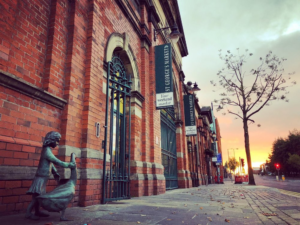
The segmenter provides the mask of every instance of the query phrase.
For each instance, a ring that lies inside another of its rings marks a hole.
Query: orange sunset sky
[[[289,89],[288,103],[276,101],[254,116],[255,124],[250,125],[249,129],[250,135],[250,144],[253,166],[258,166],[268,158],[274,140],[279,137],[285,137],[294,129],[300,129],[300,22],[300,0],[294,0],[287,1],[261,0],[244,1],[236,0],[195,0],[187,4],[187,0],[178,0],[185,35],[189,53],[187,57],[183,57],[183,70],[186,76],[185,81],[197,82],[201,90],[197,94],[200,106],[209,106],[214,99],[221,99],[210,83],[211,79],[217,81],[217,73],[224,65],[218,56],[218,49],[235,51],[238,47],[242,53],[247,48],[253,55],[251,60],[247,61],[248,71],[258,65],[257,61],[260,56],[264,57],[271,49],[277,56],[287,58],[284,67],[286,72],[295,72],[292,78],[298,84]],[[238,148],[235,152],[236,158],[240,157],[246,160],[244,144],[242,121],[229,114],[223,115],[226,110],[218,112],[214,111],[219,121],[222,140],[223,161],[227,161],[228,153],[227,149]],[[229,157],[234,155],[233,150],[229,150]],[[261,127],[256,126],[261,123]]]

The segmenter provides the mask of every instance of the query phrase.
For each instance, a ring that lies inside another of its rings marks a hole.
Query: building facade
[[[26,195],[36,171],[45,135],[52,130],[61,133],[60,146],[52,151],[61,161],[69,161],[72,151],[76,154],[78,177],[76,188],[76,195],[72,203],[75,206],[86,206],[138,196],[157,195],[174,188],[186,188],[203,184],[210,169],[204,161],[208,159],[205,152],[211,145],[209,126],[213,118],[205,114],[203,119],[200,107],[196,108],[197,124],[206,128],[191,139],[198,150],[191,154],[185,134],[183,97],[186,93],[182,68],[182,60],[188,53],[177,0],[96,0],[41,0],[0,1],[2,12],[0,32],[0,180],[0,214],[24,211],[31,200],[31,195]],[[170,43],[172,55],[172,70],[174,107],[160,110],[156,108],[155,82],[155,46]],[[163,30],[159,29],[176,25],[182,35],[177,43],[171,43],[168,37],[170,29]],[[59,168],[62,181],[69,178],[69,169]],[[47,188],[47,192],[52,190],[57,186],[51,175]]]

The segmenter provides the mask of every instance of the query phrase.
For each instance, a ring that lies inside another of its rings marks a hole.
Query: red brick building
[[[57,131],[62,135],[60,146],[52,152],[62,161],[69,161],[72,151],[76,154],[78,178],[73,205],[86,206],[119,199],[125,199],[131,196],[156,195],[174,188],[187,188],[193,186],[191,171],[199,170],[199,186],[203,181],[206,168],[202,159],[205,147],[200,148],[199,159],[193,168],[189,167],[191,160],[187,147],[187,140],[185,135],[183,102],[184,88],[184,75],[181,61],[188,53],[177,0],[79,0],[1,0],[0,33],[0,194],[0,214],[6,214],[12,212],[24,211],[31,200],[31,196],[25,194],[30,186],[38,164],[44,136],[50,131]],[[172,43],[172,63],[174,94],[174,107],[170,110],[157,110],[155,103],[155,46],[170,42],[167,35],[170,30],[155,32],[156,29],[172,26],[178,24],[179,32],[183,35],[177,43]],[[68,179],[69,169],[60,168],[61,179]],[[57,183],[53,179],[48,182],[47,191],[54,189]],[[198,135],[199,145],[208,145],[209,141]],[[204,123],[198,118],[199,125]],[[207,128],[206,136],[210,135]]]

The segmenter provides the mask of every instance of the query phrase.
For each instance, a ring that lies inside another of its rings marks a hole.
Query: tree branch
[[[264,88],[260,95],[254,103],[250,105],[249,106],[247,109],[247,111],[250,111],[259,101],[264,94],[267,89],[267,88],[270,83],[270,81],[268,81],[264,87]],[[278,84],[275,88],[279,86],[280,84],[280,80],[281,82],[282,75],[278,75],[280,76],[274,80],[273,83],[272,88],[271,95],[273,94],[275,89],[274,90],[274,86],[275,82],[279,80]],[[274,72],[274,71],[273,69],[271,74],[275,73]]]
[[[230,111],[228,111],[228,113],[238,116],[239,118],[243,120],[243,118],[239,115],[236,113],[234,113]]]
[[[272,94],[274,91],[274,87],[273,85],[271,93],[265,101],[257,110],[252,113],[247,117],[248,119],[253,115],[260,111],[267,103],[270,99],[272,95]]]

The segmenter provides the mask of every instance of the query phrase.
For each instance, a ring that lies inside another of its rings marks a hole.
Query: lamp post
[[[199,161],[198,138],[198,132],[197,132],[189,139],[190,143],[188,143],[188,144],[190,155],[191,163],[190,161],[191,171],[192,172],[191,174],[193,182],[193,186],[199,185],[198,184],[198,177],[199,167],[201,168]],[[187,92],[187,96],[191,96],[196,94],[194,93],[201,90],[202,89],[198,88],[197,82],[193,83],[190,80],[186,85]],[[196,120],[194,120],[194,124],[192,125],[197,125]],[[194,158],[195,154],[196,156],[196,161]],[[192,84],[194,84],[194,87],[191,87]],[[194,149],[192,144],[192,143],[194,143]],[[197,110],[195,108],[195,106],[193,110]]]
[[[176,23],[174,23],[172,27],[168,27],[156,29],[154,29],[154,41],[156,41],[157,37],[157,33],[162,31],[165,30],[171,29],[171,33],[168,36],[169,39],[170,37],[170,41],[175,44],[178,42],[179,38],[183,36],[184,35],[180,33],[178,29],[178,27]]]
[[[197,86],[199,85],[195,82],[193,83],[190,81],[187,82],[187,87],[188,91],[193,93],[202,90]],[[193,84],[193,88],[192,86]]]

